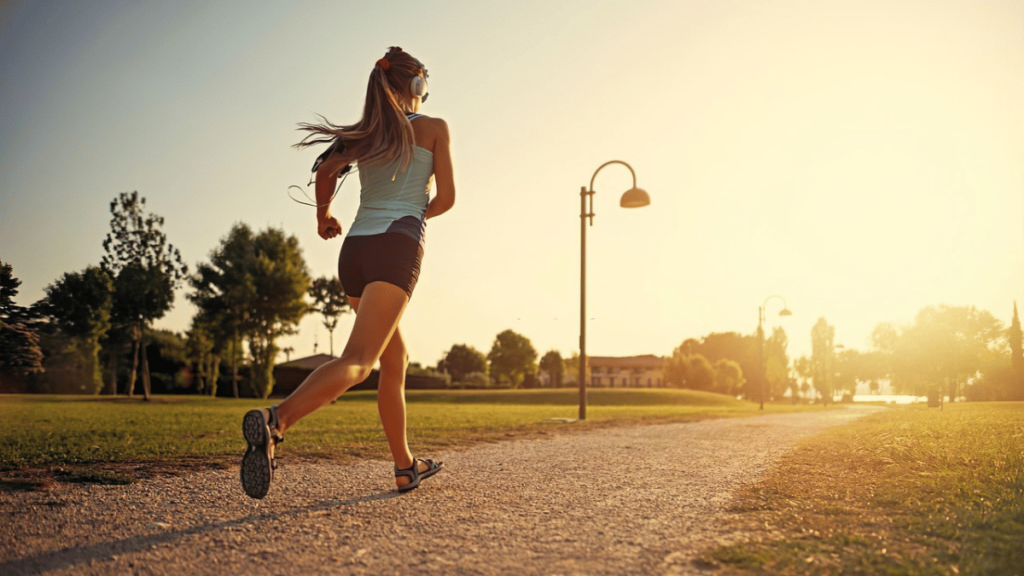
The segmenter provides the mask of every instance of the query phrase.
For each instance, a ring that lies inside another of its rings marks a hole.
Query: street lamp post
[[[764,410],[764,402],[767,392],[767,377],[763,351],[764,345],[764,333],[763,329],[764,313],[766,308],[767,302],[773,298],[779,298],[783,303],[783,308],[778,315],[783,316],[789,316],[793,313],[789,310],[784,298],[777,295],[773,295],[766,298],[759,310],[758,327],[759,355],[759,366],[761,371],[760,402],[760,410]]]
[[[587,218],[592,227],[594,214],[593,209],[594,182],[598,173],[605,167],[612,164],[622,164],[630,170],[633,178],[633,186],[622,195],[619,206],[626,208],[635,208],[650,205],[649,195],[643,190],[636,187],[636,175],[631,166],[624,161],[615,160],[603,163],[594,173],[591,180],[589,190],[586,186],[581,188],[581,287],[580,310],[580,326],[579,385],[579,420],[585,420],[586,416],[586,246],[586,236]]]

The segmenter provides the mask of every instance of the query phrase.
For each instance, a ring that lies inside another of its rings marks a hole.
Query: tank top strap
[[[421,117],[425,117],[426,115],[425,114],[417,113],[406,113],[407,119],[410,121],[414,120]]]

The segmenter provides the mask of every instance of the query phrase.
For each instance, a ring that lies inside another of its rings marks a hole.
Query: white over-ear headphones
[[[421,76],[416,75],[411,79],[410,90],[412,96],[421,98],[422,101],[425,101],[428,94],[426,80]]]

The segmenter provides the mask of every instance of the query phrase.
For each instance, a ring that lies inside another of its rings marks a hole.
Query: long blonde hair
[[[412,78],[426,72],[421,62],[398,47],[390,47],[384,57],[378,61],[370,75],[362,117],[357,123],[350,125],[335,125],[321,115],[321,124],[299,123],[299,129],[310,133],[293,147],[299,148],[338,141],[345,145],[346,153],[354,155],[360,163],[388,163],[398,160],[402,169],[407,167],[412,157],[414,134],[411,124],[407,118],[403,105],[411,96]]]

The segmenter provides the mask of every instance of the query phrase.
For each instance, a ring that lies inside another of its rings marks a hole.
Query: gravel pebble
[[[713,545],[732,542],[744,536],[726,529],[727,506],[736,488],[755,479],[799,438],[879,409],[858,407],[845,410],[735,418],[688,423],[613,428],[485,445],[431,456],[445,461],[445,470],[405,496],[394,491],[390,462],[368,460],[341,465],[328,462],[288,463],[286,445],[268,498],[258,502],[242,494],[237,470],[205,471],[178,477],[160,477],[125,486],[56,484],[46,492],[0,493],[0,575],[13,576],[28,574],[384,574],[425,572],[474,575],[511,574],[700,574],[695,555]]]

